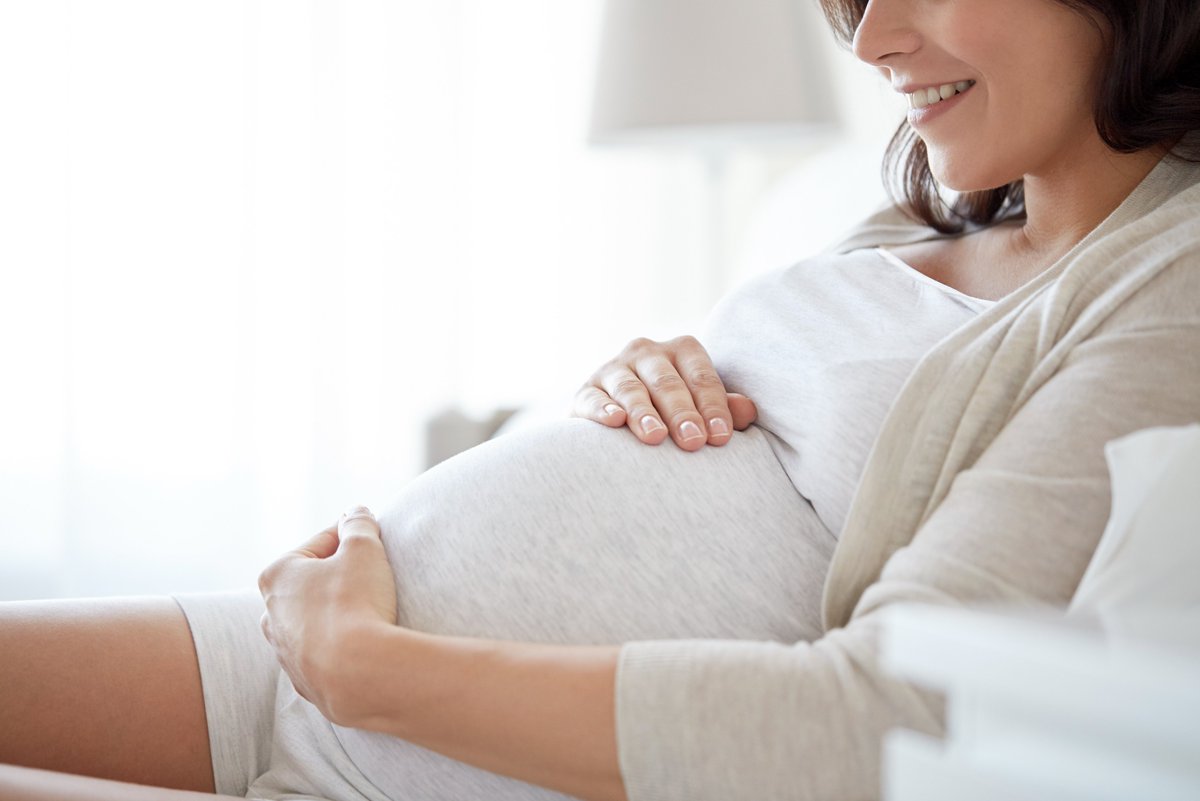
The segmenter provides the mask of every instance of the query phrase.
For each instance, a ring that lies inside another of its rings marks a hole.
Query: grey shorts
[[[187,619],[198,656],[216,790],[218,794],[274,801],[389,801],[385,795],[365,779],[343,751],[330,725],[291,689],[290,680],[280,667],[273,650],[261,632],[260,619],[266,608],[259,592],[255,590],[171,594]]]

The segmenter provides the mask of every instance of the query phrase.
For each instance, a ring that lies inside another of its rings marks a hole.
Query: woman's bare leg
[[[238,797],[163,788],[17,766],[0,764],[0,799],[7,801],[211,801],[215,799],[234,799]]]
[[[162,596],[0,602],[0,763],[161,787],[212,793],[214,784],[198,662],[186,619],[172,597]]]

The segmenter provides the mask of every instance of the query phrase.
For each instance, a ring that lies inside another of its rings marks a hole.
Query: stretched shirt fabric
[[[810,502],[833,537],[839,535],[872,444],[897,393],[921,357],[948,334],[996,302],[972,297],[933,280],[882,249],[866,248],[847,253],[808,259],[756,278],[725,297],[712,312],[700,338],[727,388],[753,398],[759,411],[755,426],[761,429],[797,491]]]
[[[940,736],[944,729],[942,697],[889,677],[878,664],[878,610],[898,601],[958,605],[998,603],[1061,608],[1067,605],[1104,530],[1111,499],[1103,444],[1146,427],[1186,425],[1200,418],[1200,167],[1169,157],[1161,161],[1117,209],[1058,262],[947,336],[922,358],[895,399],[870,452],[831,563],[823,595],[824,635],[814,642],[781,643],[702,640],[629,642],[621,650],[615,694],[620,767],[631,801],[746,799],[871,799],[879,796],[881,737],[897,725]],[[884,209],[834,249],[837,253],[935,238],[935,231],[909,223],[896,209]]]

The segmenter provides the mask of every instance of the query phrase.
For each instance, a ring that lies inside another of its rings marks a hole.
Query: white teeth
[[[974,81],[958,81],[960,82],[945,84],[938,87],[931,87],[917,90],[907,95],[911,109],[918,109],[948,99],[974,85]]]

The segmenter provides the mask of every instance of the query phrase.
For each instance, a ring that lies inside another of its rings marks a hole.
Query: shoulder
[[[1129,278],[1136,281],[1141,265],[1158,265],[1110,316],[1107,328],[1134,326],[1140,328],[1187,326],[1200,327],[1200,181],[1181,191],[1128,226],[1109,237],[1110,253],[1114,261],[1128,261],[1124,271]]]
[[[1106,331],[1160,328],[1191,327],[1195,333],[1200,333],[1200,240],[1170,255],[1169,261],[1130,296],[1106,321],[1101,329]]]
[[[863,248],[914,243],[944,237],[938,231],[918,221],[907,213],[902,206],[890,201],[876,208],[868,216],[846,232],[823,251],[822,255],[839,255]]]

